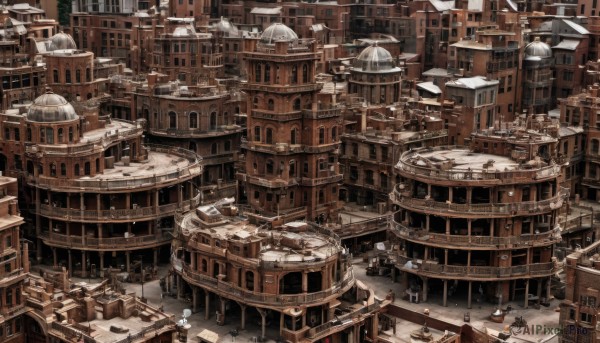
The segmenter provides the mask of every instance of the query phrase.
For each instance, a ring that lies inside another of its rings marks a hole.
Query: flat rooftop
[[[507,157],[497,155],[481,153],[476,153],[466,148],[455,148],[446,150],[423,150],[406,155],[405,162],[406,163],[422,167],[429,167],[431,163],[436,164],[447,162],[452,162],[452,167],[447,170],[460,171],[478,170],[485,169],[482,167],[490,161],[495,161],[488,170],[506,171],[517,170],[520,164]]]

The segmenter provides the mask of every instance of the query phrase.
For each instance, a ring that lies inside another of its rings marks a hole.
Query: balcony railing
[[[150,151],[163,153],[172,156],[180,156],[188,159],[190,163],[187,167],[182,169],[166,168],[164,172],[146,176],[124,176],[121,178],[113,178],[101,179],[102,175],[99,175],[94,178],[65,179],[43,176],[35,176],[31,174],[27,174],[27,180],[28,184],[43,188],[49,188],[66,190],[67,189],[86,189],[86,191],[109,190],[132,189],[146,187],[154,187],[162,184],[179,180],[185,180],[200,175],[202,172],[201,158],[191,151],[179,148],[157,146],[155,145],[144,145]]]
[[[492,279],[508,279],[538,277],[553,275],[559,268],[554,262],[538,263],[507,267],[477,266],[444,265],[439,264],[435,261],[425,261],[407,257],[399,254],[399,252],[393,252],[389,254],[395,261],[397,267],[402,270],[421,275],[443,278]],[[408,261],[412,262],[407,266]]]
[[[301,185],[306,186],[317,186],[329,183],[334,183],[342,181],[344,175],[335,173],[331,173],[331,175],[325,177],[313,178],[307,178],[305,177],[301,178]]]
[[[533,169],[516,169],[516,168],[504,170],[469,169],[463,170],[444,170],[436,168],[423,166],[418,166],[409,162],[410,157],[425,151],[431,151],[429,150],[438,151],[456,149],[466,149],[463,147],[457,147],[447,146],[449,147],[425,148],[427,150],[419,149],[415,149],[405,152],[396,166],[397,171],[405,175],[414,175],[425,178],[435,180],[450,180],[471,182],[492,181],[496,183],[500,181],[509,182],[530,182],[533,180],[542,180],[550,178],[557,178],[560,174],[561,165],[554,165]]]
[[[497,217],[520,215],[532,215],[544,213],[560,208],[565,200],[569,195],[569,189],[561,187],[555,196],[548,199],[537,201],[529,201],[509,203],[460,204],[434,201],[433,199],[420,199],[406,196],[406,190],[397,185],[390,197],[391,200],[401,207],[415,211],[457,216],[468,215],[492,216]]]
[[[188,138],[198,138],[215,137],[233,134],[238,133],[243,131],[243,128],[237,125],[224,125],[213,128],[215,129],[200,129],[185,129],[165,128],[161,128],[149,127],[148,132],[154,135],[177,137]]]
[[[219,291],[225,292],[229,298],[242,301],[284,307],[302,305],[321,302],[332,296],[341,295],[354,285],[355,280],[354,275],[351,269],[345,274],[343,279],[332,287],[326,290],[312,293],[295,294],[291,295],[285,294],[270,294],[255,292],[235,286],[231,283],[207,276],[191,269],[187,264],[177,258],[173,258],[173,265],[176,271],[180,273],[187,281],[209,289],[214,292]]]
[[[159,235],[148,235],[128,237],[117,237],[101,238],[82,236],[68,236],[63,234],[43,232],[39,235],[48,245],[59,246],[83,249],[98,250],[105,250],[142,249],[166,244],[170,242],[172,238],[169,234]]]
[[[305,109],[301,112],[305,118],[314,119],[321,119],[328,118],[337,117],[341,115],[341,108],[333,107],[330,108],[318,109],[317,110]]]
[[[414,228],[408,227],[398,222],[393,222],[391,229],[392,233],[405,239],[426,244],[426,243],[437,244],[455,247],[461,249],[471,249],[475,250],[480,249],[505,249],[509,247],[542,246],[549,246],[561,240],[559,233],[552,231],[545,232],[537,234],[524,234],[517,236],[499,237],[471,235],[449,235],[441,233],[435,233],[418,228]]]
[[[178,210],[187,211],[196,207],[200,204],[200,193],[195,198],[182,202],[181,204],[177,203],[168,204],[155,207],[146,207],[131,209],[92,210],[85,210],[57,207],[44,204],[40,205],[40,215],[57,219],[66,219],[75,221],[79,220],[88,221],[98,221],[102,222],[107,220],[116,221],[129,221],[168,215],[173,214]]]
[[[242,84],[242,88],[252,91],[270,92],[287,93],[295,93],[308,92],[319,91],[324,86],[320,83],[306,84],[300,84],[280,85],[258,84],[247,82],[249,83]]]

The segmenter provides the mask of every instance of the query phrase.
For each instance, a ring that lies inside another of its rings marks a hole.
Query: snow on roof
[[[429,0],[432,5],[434,6],[437,11],[441,12],[453,9],[455,6],[455,1],[451,0],[452,1],[436,0]]]
[[[580,25],[572,21],[567,19],[566,19],[561,20],[565,23],[580,34],[584,35],[590,33],[587,29]]]
[[[441,77],[447,76],[451,76],[447,69],[439,68],[432,68],[422,73],[423,76],[443,76]]]
[[[428,82],[423,82],[419,83],[416,85],[417,87],[426,91],[433,94],[441,94],[442,92],[440,88],[432,82],[430,81]]]
[[[446,85],[452,85],[457,86],[463,88],[476,89],[488,86],[500,84],[498,80],[488,80],[484,77],[480,76],[474,76],[476,77],[463,78],[459,78],[459,79],[447,82]]]
[[[273,15],[281,14],[281,11],[282,7],[267,8],[259,7],[253,7],[250,13],[253,14]]]
[[[580,42],[581,41],[565,39],[555,46],[551,48],[556,49],[575,50],[576,50]]]

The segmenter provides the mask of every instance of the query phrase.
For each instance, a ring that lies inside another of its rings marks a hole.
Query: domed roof
[[[265,44],[275,44],[276,41],[280,41],[293,42],[298,40],[298,36],[292,29],[285,25],[281,23],[274,23],[265,29],[261,36],[260,41]]]
[[[79,117],[71,104],[63,97],[48,90],[46,93],[35,99],[33,104],[29,107],[27,115],[27,120],[37,122],[56,122],[77,120]]]
[[[547,44],[541,41],[539,37],[536,37],[533,42],[526,45],[525,50],[525,54],[526,58],[529,57],[547,58],[552,57],[552,51],[551,47]]]
[[[215,26],[216,31],[218,32],[222,32],[228,34],[232,36],[238,35],[238,28],[227,19],[228,18],[221,17],[221,19]]]
[[[56,33],[51,39],[50,44],[47,50],[49,51],[62,50],[77,49],[76,43],[70,35],[63,32]]]
[[[353,64],[354,68],[360,69],[365,72],[372,72],[391,71],[394,67],[394,60],[392,56],[389,51],[384,48],[380,47],[375,44],[364,49],[358,56],[355,60]]]

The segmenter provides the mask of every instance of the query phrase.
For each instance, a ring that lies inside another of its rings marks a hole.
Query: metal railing
[[[114,237],[102,238],[82,236],[71,236],[54,233],[42,232],[39,237],[45,241],[57,245],[67,246],[75,248],[91,248],[106,249],[115,248],[126,249],[124,248],[138,249],[143,248],[148,246],[161,245],[165,244],[171,241],[172,237],[168,234],[160,235],[150,235],[127,237]]]
[[[422,152],[452,150],[452,149],[467,150],[463,147],[446,146],[444,147],[413,149],[402,154],[400,160],[396,166],[397,171],[401,173],[416,175],[430,179],[443,180],[478,181],[488,180],[493,181],[500,180],[510,182],[515,182],[519,181],[528,182],[535,180],[558,177],[561,169],[560,165],[551,165],[539,168],[531,169],[518,169],[517,165],[513,169],[497,170],[492,167],[492,170],[481,169],[451,170],[444,170],[432,167],[418,166],[410,162],[411,157]]]
[[[280,306],[293,306],[323,301],[327,298],[333,295],[342,294],[354,285],[355,280],[353,272],[350,267],[349,270],[341,281],[335,284],[329,289],[313,293],[291,294],[271,294],[255,292],[235,286],[228,282],[220,280],[198,272],[194,270],[180,259],[173,258],[173,266],[180,266],[174,270],[181,272],[183,277],[193,283],[209,288],[213,291],[221,291],[226,292],[228,297],[245,301]]]
[[[453,245],[465,249],[471,246],[485,247],[489,249],[495,248],[500,249],[507,246],[512,245],[516,246],[523,245],[544,246],[551,245],[561,240],[560,235],[554,231],[550,231],[537,234],[524,234],[517,236],[499,237],[470,235],[449,235],[441,233],[434,233],[421,229],[408,227],[398,222],[393,222],[391,229],[392,233],[400,237],[407,239],[421,242],[436,243],[446,245]]]
[[[172,214],[178,210],[187,211],[196,207],[200,204],[200,194],[192,199],[184,201],[181,203],[175,203],[157,206],[144,207],[140,207],[133,209],[88,210],[57,207],[45,204],[41,204],[39,214],[43,216],[55,218],[67,218],[71,220],[99,221],[112,220],[137,220],[150,217],[161,216]]]
[[[429,275],[435,277],[459,277],[483,279],[504,279],[524,277],[549,276],[557,271],[558,267],[554,262],[538,263],[507,267],[479,266],[446,265],[437,263],[437,261],[423,261],[401,255],[397,252],[391,252],[390,255],[395,261],[398,268],[402,270],[414,272],[418,274]],[[411,268],[405,266],[410,260]]]
[[[404,208],[419,211],[425,211],[428,213],[436,212],[446,214],[453,212],[458,215],[465,214],[481,215],[485,216],[496,215],[504,216],[509,215],[529,215],[543,213],[558,209],[562,206],[564,200],[569,197],[569,188],[560,187],[556,195],[550,198],[538,201],[527,201],[511,203],[495,203],[465,204],[442,202],[431,199],[422,199],[406,196],[407,189],[401,189],[400,185],[396,185],[392,194],[390,194],[390,199],[398,205]]]
[[[201,158],[193,152],[181,148],[157,146],[158,145],[144,145],[151,151],[187,158],[190,164],[182,169],[166,168],[166,171],[146,176],[124,176],[120,178],[101,179],[99,174],[96,178],[88,178],[66,179],[42,176],[35,176],[31,174],[27,174],[27,181],[30,185],[34,185],[45,188],[74,189],[78,190],[84,188],[88,191],[99,190],[108,190],[129,189],[143,187],[152,187],[164,183],[191,178],[200,175],[202,172]]]

